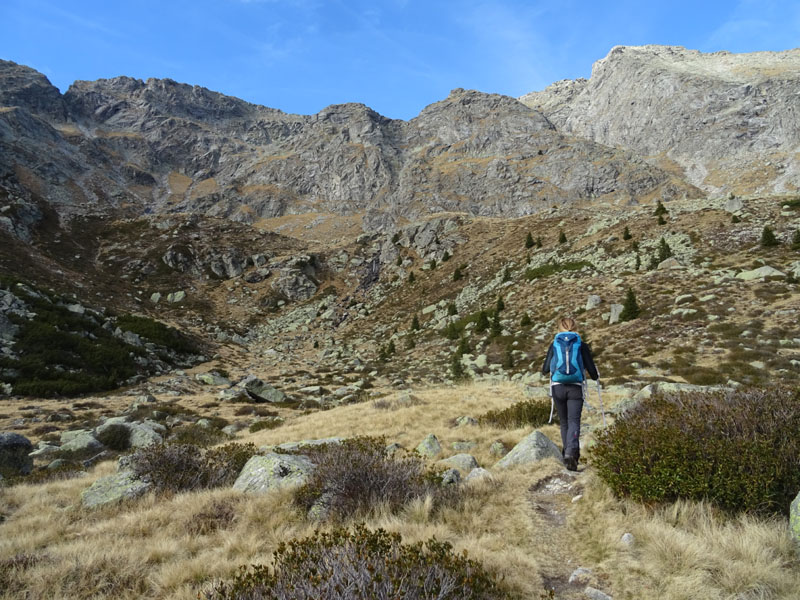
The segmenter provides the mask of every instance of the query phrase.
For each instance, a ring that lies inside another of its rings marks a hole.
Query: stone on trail
[[[33,450],[33,446],[30,440],[20,434],[12,432],[4,432],[0,434],[0,476],[28,475],[31,471],[33,466],[33,458],[29,456]]]
[[[416,451],[423,456],[429,458],[433,458],[442,453],[442,449],[437,437],[433,434],[429,434],[416,448]]]
[[[135,477],[132,471],[125,470],[99,479],[80,494],[83,507],[92,508],[138,497],[144,494],[152,487],[151,483],[140,480]]]
[[[253,456],[247,462],[233,485],[233,489],[244,492],[262,494],[274,490],[302,485],[306,481],[314,466],[310,459],[304,456],[269,453],[263,456]]]
[[[561,452],[557,446],[539,430],[536,430],[518,443],[507,455],[497,462],[495,466],[501,468],[507,468],[513,465],[522,465],[540,461],[551,457],[563,462]]]

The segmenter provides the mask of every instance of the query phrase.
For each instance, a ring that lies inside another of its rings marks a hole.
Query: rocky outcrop
[[[617,46],[603,59],[594,64],[590,80],[563,81],[522,97],[521,101],[544,114],[558,131],[649,156],[654,164],[679,164],[689,182],[713,192],[751,193],[755,191],[790,192],[800,186],[800,162],[796,154],[800,144],[800,121],[798,117],[796,92],[800,78],[800,50],[738,54],[719,52],[708,54],[679,47],[649,45],[638,47]]]
[[[244,492],[259,494],[287,487],[302,485],[313,469],[314,465],[307,457],[303,456],[269,453],[264,456],[254,456],[247,462],[233,485],[233,489]]]
[[[152,488],[152,484],[136,478],[130,470],[122,470],[114,474],[99,479],[81,493],[81,504],[87,508],[94,508],[136,498],[143,495]]]
[[[0,80],[21,81],[0,96],[0,123],[0,174],[8,172],[6,188],[16,185],[46,201],[63,217],[131,211],[187,212],[251,223],[260,218],[307,211],[365,215],[365,228],[390,228],[401,217],[416,217],[440,211],[458,211],[477,215],[514,216],[529,214],[556,203],[601,197],[627,200],[645,195],[668,199],[697,193],[691,185],[625,151],[559,132],[545,116],[510,97],[458,89],[408,122],[390,120],[359,104],[333,105],[312,116],[290,115],[201,88],[164,80],[137,80],[126,77],[73,84],[63,97],[36,71],[5,61],[0,62]],[[181,271],[197,269],[197,257],[175,248],[163,261]],[[240,258],[212,263],[212,271],[219,277],[239,276],[242,266]],[[22,186],[18,166],[30,172]],[[36,206],[31,197],[22,204]],[[18,219],[8,225],[15,231]]]

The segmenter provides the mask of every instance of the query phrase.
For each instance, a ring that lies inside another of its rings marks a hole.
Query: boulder
[[[195,375],[195,379],[199,382],[205,385],[218,386],[224,385],[229,386],[231,385],[231,381],[224,377],[217,375],[213,373],[200,373]]]
[[[461,482],[461,476],[459,470],[454,468],[452,468],[447,470],[441,474],[441,482],[443,486],[455,485]]]
[[[75,431],[62,433],[61,438],[62,443],[61,448],[61,452],[70,452],[81,453],[93,451],[101,451],[104,447],[102,443],[95,438],[91,432],[84,430],[79,430]]]
[[[269,453],[263,456],[254,456],[247,462],[233,485],[233,489],[244,492],[259,494],[283,488],[303,485],[314,468],[314,464],[305,456]]]
[[[785,278],[786,274],[772,267],[765,265],[757,269],[739,272],[735,277],[738,279],[745,281],[751,281],[759,279],[779,278],[780,279]]]
[[[624,307],[622,304],[610,304],[609,320],[608,320],[609,324],[613,324],[619,322],[619,319]]]
[[[478,421],[474,418],[470,416],[461,416],[456,419],[456,424],[458,427],[471,426],[478,426]]]
[[[88,488],[81,493],[81,502],[84,507],[93,508],[139,497],[144,494],[152,487],[151,483],[137,479],[132,471],[124,470],[97,480]]]
[[[424,440],[416,447],[416,451],[423,456],[429,458],[433,458],[442,453],[442,449],[437,437],[433,434],[428,434]]]
[[[29,439],[17,433],[11,432],[0,433],[0,476],[5,477],[19,475],[26,475],[31,472],[33,465],[33,458],[29,456],[33,449],[33,445]]]
[[[541,431],[536,430],[518,443],[507,455],[497,462],[495,466],[499,468],[507,468],[513,465],[518,465],[527,464],[540,461],[549,458],[555,458],[563,463],[563,460],[560,449],[548,438]]]
[[[486,479],[492,479],[491,473],[486,469],[479,467],[473,469],[466,477],[464,481],[469,482],[478,481]]]
[[[602,298],[597,295],[589,295],[587,302],[585,306],[585,310],[591,310],[599,306],[602,302]]]
[[[181,290],[176,292],[169,293],[167,296],[167,301],[171,303],[177,303],[183,301],[186,297],[186,292]]]
[[[438,461],[437,464],[445,467],[458,469],[460,472],[469,473],[476,468],[480,466],[477,461],[472,455],[465,453],[461,453]]]
[[[797,544],[799,550],[800,548],[800,492],[798,494],[790,505],[790,518],[789,522],[790,528],[790,534]]]
[[[318,288],[317,284],[313,281],[303,272],[294,270],[284,270],[272,281],[271,288],[282,295],[289,300],[298,301],[306,300],[312,297],[316,292]]]
[[[657,264],[657,269],[660,270],[673,269],[682,267],[681,263],[674,257],[671,257]]]
[[[237,385],[245,390],[250,397],[257,402],[269,402],[267,403],[281,402],[286,399],[286,395],[281,391],[253,376],[249,376]]]

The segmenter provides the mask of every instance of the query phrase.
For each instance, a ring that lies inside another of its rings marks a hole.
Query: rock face
[[[11,432],[0,433],[0,476],[26,475],[31,472],[33,465],[33,460],[29,455],[33,450],[33,445],[27,438],[19,434]]]
[[[333,105],[312,116],[293,115],[167,79],[142,81],[126,77],[90,82],[76,81],[63,96],[41,74],[12,62],[0,61],[0,183],[14,200],[3,227],[24,238],[31,225],[43,217],[38,202],[48,202],[62,218],[134,211],[196,213],[246,222],[298,212],[365,213],[364,227],[388,227],[399,217],[416,217],[440,211],[459,211],[477,215],[520,216],[557,203],[602,197],[625,200],[645,195],[667,199],[698,194],[697,189],[630,152],[559,132],[543,114],[509,97],[458,89],[408,122],[387,119],[361,104]],[[242,257],[230,255],[205,265],[218,277],[229,278],[242,274]],[[185,271],[199,270],[198,257],[174,247],[162,257],[166,265]]]
[[[681,166],[689,182],[711,192],[751,193],[755,191],[788,192],[800,185],[800,161],[796,155],[800,133],[796,93],[800,76],[800,50],[738,54],[723,52],[707,54],[678,47],[648,45],[639,47],[616,46],[604,59],[595,62],[590,80],[561,81],[542,91],[523,96],[520,101],[542,112],[559,131],[655,158],[650,162],[666,165],[671,161]]]

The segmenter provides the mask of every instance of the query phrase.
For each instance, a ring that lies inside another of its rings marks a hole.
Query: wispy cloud
[[[760,49],[791,49],[800,45],[800,5],[795,2],[786,2],[778,0],[740,0],[731,13],[729,18],[712,32],[703,44],[703,50],[716,50],[725,49],[733,51]]]

